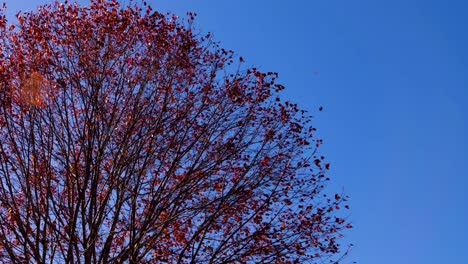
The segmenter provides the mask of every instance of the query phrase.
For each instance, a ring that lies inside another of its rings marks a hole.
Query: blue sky
[[[468,156],[467,128],[468,114],[468,21],[466,1],[396,0],[391,1],[373,0],[352,1],[340,0],[300,0],[292,1],[242,0],[232,1],[148,0],[156,10],[173,12],[182,16],[188,11],[198,12],[197,28],[212,32],[225,48],[234,50],[245,58],[249,65],[260,67],[264,71],[280,72],[280,81],[287,87],[284,95],[314,113],[318,132],[325,144],[321,150],[332,163],[332,183],[329,187],[330,192],[343,190],[351,196],[351,218],[355,227],[346,237],[356,245],[346,263],[354,261],[363,264],[425,263],[468,263],[468,191],[468,170],[465,164]],[[32,10],[35,4],[49,1],[6,0],[11,10]],[[324,112],[317,112],[318,106],[324,106]]]

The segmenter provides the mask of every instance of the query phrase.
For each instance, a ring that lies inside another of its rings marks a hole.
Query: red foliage
[[[294,104],[281,101],[277,94],[283,87],[276,83],[277,73],[263,73],[255,69],[234,68],[234,61],[242,64],[243,58],[234,59],[233,52],[222,49],[208,36],[196,35],[190,26],[195,14],[189,14],[188,21],[135,6],[123,7],[111,0],[92,0],[89,6],[56,3],[40,7],[36,12],[19,14],[17,27],[7,25],[4,16],[0,18],[0,257],[8,263],[162,263],[300,263],[333,259],[340,249],[336,241],[342,229],[351,225],[334,215],[343,198],[337,195],[333,201],[318,197],[326,178],[320,160],[314,153],[321,140],[314,139],[309,117]]]

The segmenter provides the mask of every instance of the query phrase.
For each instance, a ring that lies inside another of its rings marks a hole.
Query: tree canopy
[[[88,6],[55,2],[28,13],[18,13],[16,25],[8,24],[4,15],[0,19],[0,257],[7,262],[20,263],[317,263],[336,260],[342,254],[337,240],[344,229],[351,227],[338,211],[345,198],[337,194],[329,197],[322,192],[330,165],[316,152],[322,141],[316,137],[310,115],[295,104],[281,99],[280,92],[284,87],[276,82],[277,74],[246,67],[235,53],[224,49],[207,34],[198,33],[192,26],[194,13],[183,19],[153,11],[150,7],[122,6],[115,0],[92,0]]]

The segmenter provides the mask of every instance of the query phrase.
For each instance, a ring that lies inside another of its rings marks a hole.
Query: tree
[[[189,14],[186,20],[152,11],[151,7],[121,6],[115,0],[92,0],[89,6],[56,2],[29,13],[19,13],[17,26],[9,25],[3,15],[0,20],[0,258],[7,263],[293,263],[332,261],[341,250],[337,241],[343,229],[350,226],[336,211],[345,199],[338,194],[331,198],[321,194],[329,165],[315,151],[322,141],[315,138],[310,116],[295,104],[281,100],[278,93],[284,88],[276,82],[277,74],[244,67],[241,58],[222,48],[208,35],[196,34],[191,25],[195,14]]]

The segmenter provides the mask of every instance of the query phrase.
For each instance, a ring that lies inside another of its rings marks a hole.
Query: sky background
[[[355,246],[345,263],[375,264],[418,263],[468,263],[468,170],[466,165],[468,154],[467,130],[468,112],[468,2],[453,0],[439,1],[423,0],[363,0],[359,1],[339,0],[298,0],[294,1],[250,0],[225,1],[203,0],[147,0],[157,11],[169,11],[182,16],[188,11],[198,12],[196,27],[204,32],[211,31],[224,48],[235,50],[248,64],[266,71],[280,72],[280,82],[286,86],[283,96],[296,102],[316,116],[315,121],[319,135],[325,141],[321,151],[332,163],[330,193],[344,191],[351,196],[351,219],[355,227],[346,236]],[[36,5],[47,1],[6,0],[11,15],[18,10],[33,10]],[[324,112],[318,112],[319,105],[324,107]]]

